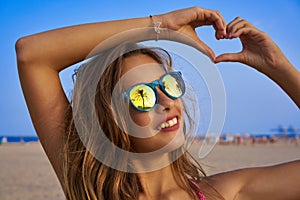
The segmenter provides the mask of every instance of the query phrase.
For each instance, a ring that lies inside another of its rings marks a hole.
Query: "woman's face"
[[[130,105],[129,108],[130,119],[126,119],[129,127],[129,133],[131,136],[131,140],[133,144],[133,151],[140,153],[146,153],[156,151],[166,146],[166,152],[169,152],[178,148],[183,145],[184,141],[183,124],[183,117],[182,104],[180,99],[173,100],[164,94],[157,85],[156,89],[158,93],[158,103],[155,108],[147,112],[142,112],[135,109]],[[140,55],[131,56],[125,59],[125,63],[123,67],[122,82],[124,88],[127,89],[133,85],[143,82],[149,83],[160,78],[160,77],[166,73],[163,67],[152,58],[149,56],[140,54]]]

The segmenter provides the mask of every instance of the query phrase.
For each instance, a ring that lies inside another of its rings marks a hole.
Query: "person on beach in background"
[[[274,166],[244,169],[208,176],[188,153],[184,152],[171,163],[170,158],[181,152],[188,132],[185,125],[190,118],[183,100],[185,88],[181,73],[172,70],[172,63],[168,53],[162,49],[144,47],[131,43],[148,40],[167,39],[177,41],[176,37],[163,33],[163,28],[168,29],[192,39],[195,43],[186,43],[205,53],[213,62],[240,62],[254,68],[267,76],[280,86],[300,108],[300,74],[266,33],[262,32],[245,20],[238,17],[227,25],[221,14],[216,11],[194,7],[155,16],[66,27],[32,35],[19,39],[16,44],[19,76],[26,101],[34,126],[43,147],[59,179],[67,199],[221,199],[300,199],[300,160]],[[133,152],[139,155],[146,155],[150,152],[155,152],[167,146],[164,151],[146,160],[153,168],[161,162],[170,162],[166,166],[153,170],[143,171],[147,166],[138,159],[128,163],[126,157],[116,155],[117,150],[112,147],[112,151],[105,151],[110,144],[93,143],[101,134],[88,135],[87,140],[80,138],[78,128],[89,131],[92,124],[98,124],[111,143],[127,152]],[[198,38],[195,29],[205,25],[214,26],[216,39],[228,39],[239,38],[244,49],[239,53],[227,53],[216,57],[211,49]],[[62,88],[59,76],[60,71],[87,58],[95,47],[109,38],[123,32],[129,33],[106,44],[92,54],[93,57],[78,70],[74,91],[77,95],[70,103]],[[74,108],[83,101],[89,100],[90,97],[96,113],[96,121],[92,120],[82,128],[75,125],[81,120],[81,111]],[[120,165],[139,172],[119,170],[99,161],[92,153],[94,146],[108,164],[117,158]],[[91,69],[99,69],[100,71],[94,92],[94,98],[86,95],[95,79],[84,79],[93,75]],[[112,98],[115,87],[120,82],[122,83],[118,91],[122,98]],[[127,39],[130,43],[122,44]],[[106,61],[112,57],[112,62]],[[141,133],[147,136],[142,138]],[[126,109],[129,113],[125,116]],[[138,96],[141,100],[137,101]]]

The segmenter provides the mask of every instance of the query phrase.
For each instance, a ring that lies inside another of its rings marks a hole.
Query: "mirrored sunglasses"
[[[139,83],[132,86],[121,95],[128,99],[132,107],[141,112],[146,112],[151,110],[157,105],[158,101],[158,93],[156,87],[159,86],[160,90],[166,95],[173,100],[179,98],[183,96],[185,92],[185,84],[183,80],[181,72],[178,71],[174,72],[169,72],[165,74],[158,80],[156,80],[150,83]]]

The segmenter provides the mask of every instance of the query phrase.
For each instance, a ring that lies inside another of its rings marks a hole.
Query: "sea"
[[[0,136],[0,144],[9,143],[26,143],[39,142],[39,140],[37,136]]]
[[[0,144],[11,143],[34,143],[39,142],[39,138],[36,136],[0,136]],[[260,138],[265,137],[269,139],[270,137],[274,136],[278,138],[284,138],[288,139],[295,138],[300,138],[300,132],[298,129],[296,132],[282,133],[275,133],[277,134],[271,133],[254,133],[247,135],[251,138],[255,138],[259,139]],[[239,136],[243,136],[243,133],[242,135],[238,134],[222,134],[221,133],[220,138],[228,137],[228,135],[234,136],[238,135]],[[202,136],[198,137],[201,138],[201,137]]]

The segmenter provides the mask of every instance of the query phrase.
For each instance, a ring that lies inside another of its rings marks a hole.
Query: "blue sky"
[[[198,6],[220,11],[228,22],[238,16],[246,19],[262,30],[268,33],[279,46],[294,65],[300,70],[300,58],[299,54],[300,40],[300,1],[292,0],[257,1],[218,0],[212,1],[187,0],[157,1],[141,0],[122,1],[116,0],[104,1],[88,0],[84,1],[70,0],[60,1],[56,0],[48,1],[34,0],[18,1],[0,0],[0,21],[1,25],[0,50],[1,65],[0,82],[0,135],[35,135],[22,93],[18,77],[14,47],[16,40],[23,36],[59,27],[84,23],[145,16],[163,13],[178,9],[194,6]],[[300,112],[292,101],[281,90],[277,85],[263,75],[250,68],[238,63],[224,63],[217,65],[223,79],[227,98],[227,112],[223,132],[266,132],[279,125],[300,127]],[[197,29],[201,38],[214,49],[216,54],[224,52],[236,52],[240,50],[241,46],[238,40],[230,41],[216,41],[211,26]],[[61,74],[66,92],[71,90],[71,71],[67,70]]]

